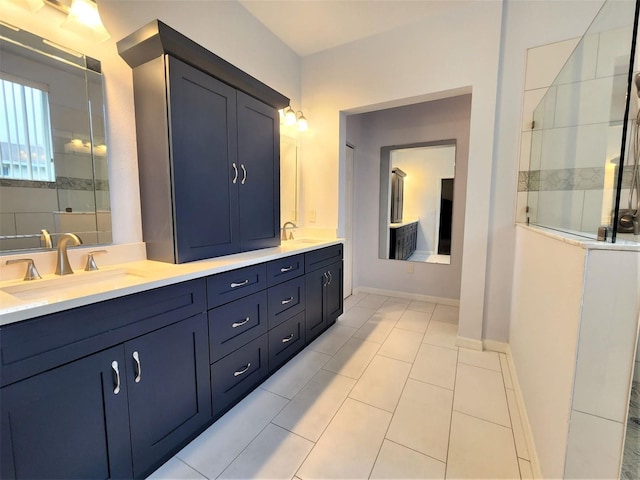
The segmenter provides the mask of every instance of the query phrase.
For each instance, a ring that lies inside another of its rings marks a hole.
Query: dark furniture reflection
[[[390,230],[390,246],[389,259],[407,260],[416,250],[418,226],[418,221],[404,224],[396,226],[391,223]]]

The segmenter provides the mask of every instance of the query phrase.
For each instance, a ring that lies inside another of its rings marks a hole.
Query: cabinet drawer
[[[5,385],[85,356],[207,310],[204,279],[197,279],[77,308],[39,317],[0,328],[0,345],[1,359],[0,374],[1,384]]]
[[[267,285],[270,287],[305,274],[304,266],[305,268],[304,254],[299,254],[268,262],[267,265]]]
[[[252,340],[267,332],[267,294],[265,290],[213,309],[208,312],[209,330],[210,362],[212,363],[225,356]]]
[[[208,308],[215,307],[232,301],[259,291],[266,288],[266,264],[259,264],[214,275],[207,278],[207,292]]]
[[[305,313],[301,312],[268,332],[269,350],[269,371],[273,371],[278,368],[286,361],[303,348],[305,344]]]
[[[343,245],[341,244],[336,245],[309,252],[305,254],[305,271],[310,272],[317,269],[322,268],[336,261],[342,260],[343,256]]]
[[[213,413],[215,417],[221,413],[247,393],[264,379],[268,372],[267,335],[262,335],[211,366],[211,377],[213,404]]]
[[[268,289],[268,322],[269,328],[273,328],[292,316],[297,314],[305,309],[305,284],[304,277],[300,277]]]

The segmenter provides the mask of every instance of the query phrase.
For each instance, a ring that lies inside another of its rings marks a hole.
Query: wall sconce
[[[289,106],[283,111],[284,121],[285,125],[290,126],[297,125],[299,131],[304,131],[308,129],[308,122],[306,118],[301,111],[295,111]]]
[[[26,0],[27,5],[30,10],[35,12],[41,8],[45,4],[53,7],[65,13],[68,17],[61,26],[82,36],[92,38],[97,42],[101,42],[110,38],[109,34],[102,23],[95,0]]]

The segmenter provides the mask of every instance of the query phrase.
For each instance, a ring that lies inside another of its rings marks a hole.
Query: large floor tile
[[[174,457],[146,478],[153,480],[159,480],[163,479],[170,480],[203,480],[207,478],[183,462],[178,457]]]
[[[410,378],[435,385],[452,390],[454,389],[458,352],[455,350],[427,344],[422,344],[414,362],[410,374]]]
[[[178,458],[209,478],[216,478],[233,460],[288,403],[287,399],[261,389],[256,389],[248,396],[177,454]]]
[[[446,475],[446,479],[496,479],[500,478],[515,479],[520,478],[519,466],[514,446],[511,429],[454,411],[451,424],[451,434]]]
[[[304,480],[311,479],[354,479],[367,478],[371,471],[382,443],[391,418],[390,413],[351,399],[347,399],[298,471],[297,476]]]
[[[393,320],[398,320],[407,309],[407,303],[394,301],[391,299],[385,302],[382,306],[378,308],[376,313],[383,316]]]
[[[438,321],[440,322],[449,323],[457,325],[459,317],[459,307],[447,305],[437,304],[433,312],[432,316],[432,320]]]
[[[305,349],[264,382],[260,387],[271,392],[287,398],[292,399],[321,368],[331,357],[328,355],[308,349]]]
[[[530,461],[519,458],[518,457],[518,461],[520,469],[521,479],[524,480],[531,480],[534,478],[533,475],[532,467]]]
[[[310,381],[279,414],[272,422],[277,425],[312,441],[317,441],[355,384],[355,380],[326,371],[320,370]]]
[[[353,337],[356,338],[382,344],[386,339],[397,322],[393,318],[385,317],[377,313],[376,313],[353,334]]]
[[[456,346],[458,326],[453,324],[436,321],[432,319],[430,322],[423,340],[424,343],[455,349],[459,348]]]
[[[288,480],[292,478],[314,445],[312,442],[270,423],[233,462],[222,474],[218,479],[284,479]]]
[[[369,479],[383,480],[381,479],[444,479],[445,471],[445,463],[439,461],[403,446],[385,439]]]
[[[408,309],[428,313],[433,313],[434,309],[435,309],[436,305],[435,303],[426,302],[422,301],[414,300],[409,304]]]
[[[362,307],[369,308],[376,310],[382,306],[386,301],[390,299],[390,297],[374,294],[369,294],[358,302],[358,306]]]
[[[388,439],[441,461],[446,461],[453,396],[453,392],[443,388],[408,379],[386,436]]]
[[[394,411],[398,402],[411,368],[411,364],[390,358],[376,355],[371,362],[362,376],[358,381],[348,396],[364,403],[392,412]]]
[[[345,326],[340,323],[336,323],[316,339],[306,348],[328,355],[334,355],[347,341],[357,330],[356,328]]]
[[[379,354],[410,363],[414,361],[419,348],[422,342],[423,334],[394,328],[380,348]]]
[[[509,428],[511,426],[506,396],[501,373],[474,366],[458,363],[455,386],[454,410],[502,425]]]
[[[360,302],[359,304],[350,309],[349,311],[340,316],[338,321],[338,325],[351,327],[357,329],[359,328],[376,313],[376,308],[369,308],[360,306]]]
[[[415,332],[424,334],[426,331],[432,314],[413,310],[407,310],[401,315],[395,327],[398,328]]]
[[[336,354],[324,365],[323,369],[333,372],[358,380],[380,347],[379,344],[354,338],[350,338]]]
[[[490,351],[478,351],[460,347],[458,361],[462,363],[475,366],[500,372],[502,371],[498,353]]]

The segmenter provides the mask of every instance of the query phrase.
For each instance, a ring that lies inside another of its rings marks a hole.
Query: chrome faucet
[[[55,275],[63,275],[72,274],[73,271],[69,263],[67,249],[68,243],[72,241],[74,245],[82,245],[82,240],[77,235],[70,233],[66,233],[61,235],[58,241],[58,250]]]
[[[286,222],[285,222],[282,228],[282,232],[281,239],[286,241],[287,240],[292,240],[294,239],[293,234],[292,232],[289,232],[289,236],[287,239],[287,227],[297,228],[297,227],[294,222],[288,221]]]

